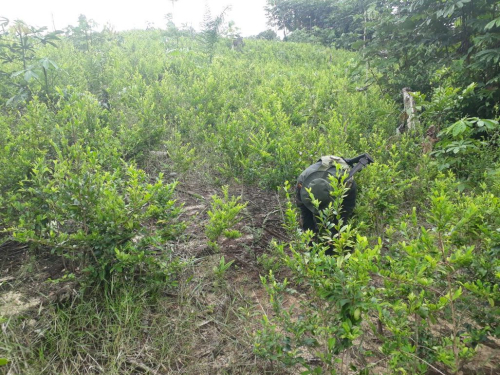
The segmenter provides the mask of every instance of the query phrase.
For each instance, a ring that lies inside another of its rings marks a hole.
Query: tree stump
[[[399,134],[403,133],[407,131],[411,131],[417,128],[419,124],[416,107],[415,100],[411,94],[411,89],[406,87],[402,89],[404,105],[403,121],[397,129],[397,133]]]

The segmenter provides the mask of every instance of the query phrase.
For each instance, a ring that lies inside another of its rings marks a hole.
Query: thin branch
[[[440,374],[443,375],[447,375],[441,371],[437,368],[428,362],[421,358],[411,353],[406,352],[402,352],[402,353],[413,357],[421,361],[436,371]]]

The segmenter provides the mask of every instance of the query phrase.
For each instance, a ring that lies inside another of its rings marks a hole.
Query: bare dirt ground
[[[16,315],[35,308],[40,310],[45,304],[64,299],[75,293],[76,282],[71,281],[60,283],[50,281],[61,278],[67,272],[59,256],[42,255],[29,251],[28,245],[21,244],[8,240],[0,245],[0,316],[9,316]]]
[[[276,374],[299,373],[304,369],[294,368],[286,370],[254,356],[252,349],[252,332],[259,327],[260,318],[264,314],[271,314],[267,296],[260,282],[260,276],[266,273],[258,261],[259,257],[267,251],[271,240],[287,241],[287,234],[283,228],[283,211],[277,193],[243,185],[232,186],[231,193],[242,197],[242,202],[248,202],[243,214],[243,219],[237,227],[243,234],[241,238],[223,240],[220,244],[221,251],[217,253],[208,247],[204,231],[212,195],[221,192],[194,179],[180,184],[177,192],[179,201],[184,207],[181,217],[188,225],[182,238],[171,244],[179,256],[195,260],[195,265],[187,283],[183,292],[190,297],[190,306],[198,306],[190,323],[189,353],[182,353],[174,364],[153,368],[143,355],[129,359],[123,373],[153,373],[157,374],[178,373],[200,374],[205,373],[272,373]],[[6,317],[23,314],[30,316],[26,323],[34,325],[49,304],[67,300],[78,293],[77,280],[61,280],[68,272],[60,258],[55,256],[40,256],[28,250],[28,246],[8,241],[0,244],[0,316]],[[462,374],[500,374],[500,344],[495,342],[489,346],[480,345],[475,362],[464,370]],[[207,277],[207,272],[219,262],[222,255],[226,262],[234,262],[227,274],[223,285],[218,285],[217,280]],[[388,373],[383,356],[370,358],[373,374]],[[187,313],[179,301],[167,302],[173,320]],[[379,343],[376,337],[368,337],[363,344],[365,350],[377,351]],[[348,355],[350,361],[357,364],[366,363],[364,359],[357,358],[354,352]],[[152,324],[157,317],[153,311],[145,324]],[[346,369],[345,373],[357,373]],[[442,373],[432,370],[428,373]]]

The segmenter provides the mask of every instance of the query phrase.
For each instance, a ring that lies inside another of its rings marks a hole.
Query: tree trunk
[[[398,127],[397,132],[399,133],[403,133],[406,131],[412,131],[417,128],[419,124],[416,107],[415,101],[413,97],[409,88],[403,88],[402,92],[403,94],[404,108],[403,123]]]

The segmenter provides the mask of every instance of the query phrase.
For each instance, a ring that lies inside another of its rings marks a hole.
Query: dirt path
[[[242,202],[246,202],[247,206],[242,213],[242,221],[235,227],[244,234],[240,238],[222,240],[220,253],[224,255],[227,260],[233,260],[235,264],[249,276],[258,281],[259,272],[262,272],[256,261],[258,256],[262,254],[268,247],[272,239],[286,241],[288,237],[283,227],[282,210],[277,193],[262,190],[254,187],[235,186],[230,189],[231,194],[242,196]],[[182,249],[196,257],[212,253],[207,244],[208,240],[204,233],[204,229],[208,219],[207,211],[210,209],[211,195],[220,194],[217,190],[198,186],[194,183],[186,183],[178,190],[179,202],[184,203],[184,212],[181,218],[189,222],[186,233],[190,240],[180,245]]]

